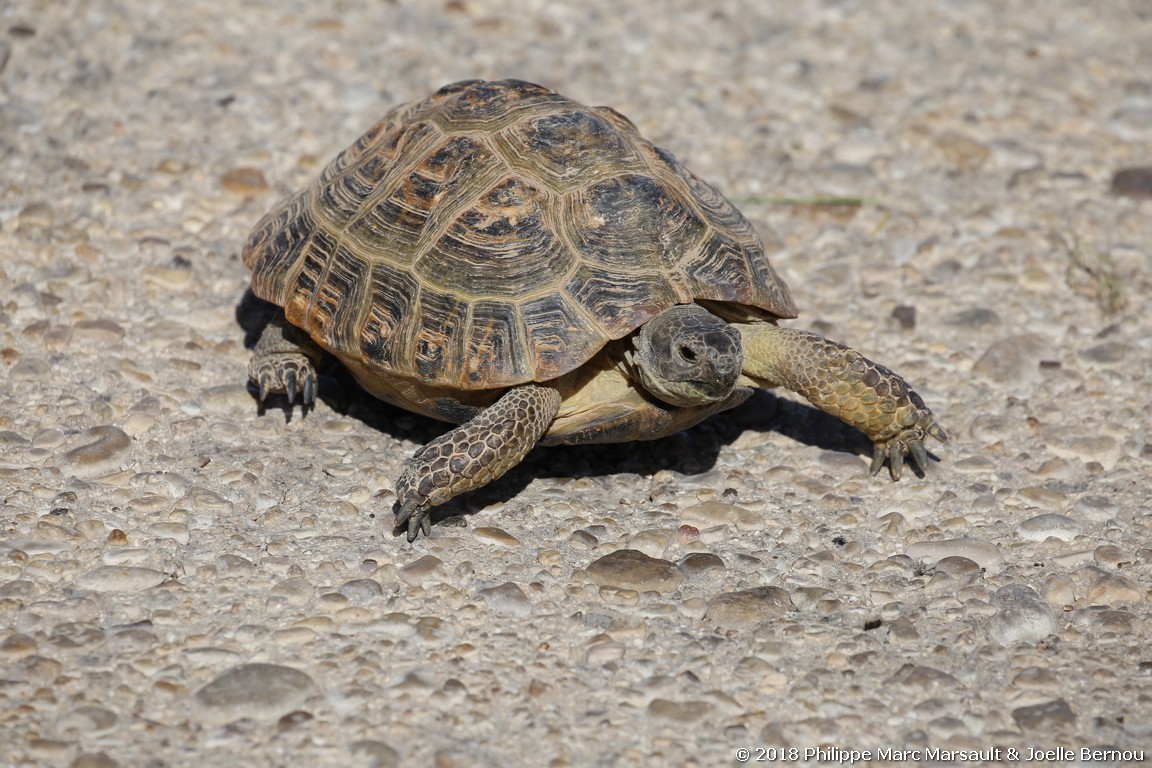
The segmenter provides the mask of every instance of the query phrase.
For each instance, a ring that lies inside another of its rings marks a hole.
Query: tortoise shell
[[[586,107],[543,87],[515,80],[458,82],[392,111],[332,161],[312,185],[281,203],[262,219],[243,248],[255,295],[283,307],[287,319],[328,350],[383,377],[408,377],[428,386],[462,390],[485,390],[554,379],[583,365],[610,341],[629,335],[666,307],[698,301],[732,302],[784,319],[797,315],[788,288],[776,274],[753,227],[720,193],[686,169],[669,153],[644,140],[630,120],[608,107]]]

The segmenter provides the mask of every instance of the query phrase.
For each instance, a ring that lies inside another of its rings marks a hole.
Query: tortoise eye
[[[678,352],[683,359],[689,362],[695,362],[698,358],[698,353],[693,349],[686,345],[684,345],[679,348]]]

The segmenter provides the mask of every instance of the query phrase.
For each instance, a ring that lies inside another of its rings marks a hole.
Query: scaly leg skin
[[[893,481],[900,479],[906,453],[923,471],[929,463],[923,440],[929,435],[943,442],[947,437],[921,398],[900,376],[845,346],[812,333],[765,324],[739,325],[743,337],[745,358],[743,371],[760,387],[782,386],[804,396],[815,406],[864,432],[875,443],[870,473],[876,475],[887,459]]]
[[[560,406],[561,395],[551,387],[529,384],[512,389],[473,419],[427,444],[413,455],[396,485],[397,499],[393,508],[397,529],[406,525],[408,542],[414,542],[421,531],[428,537],[431,528],[430,509],[457,495],[483,486],[496,479],[521,462],[552,424]]]
[[[264,402],[271,393],[285,393],[290,403],[295,401],[297,393],[301,393],[304,405],[314,403],[317,389],[317,375],[315,361],[319,360],[322,352],[303,332],[288,323],[281,312],[267,324],[253,350],[249,365],[249,377],[258,386],[260,402]]]

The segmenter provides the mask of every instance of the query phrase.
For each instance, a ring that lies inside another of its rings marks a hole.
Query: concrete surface
[[[894,759],[940,766],[1052,757],[1036,765],[1130,765],[1152,745],[1152,519],[1149,356],[1152,351],[1152,205],[1139,181],[1111,192],[1112,174],[1152,163],[1152,3],[1128,2],[549,2],[484,0],[266,3],[14,0],[0,8],[0,766],[366,765],[513,766],[738,765],[747,757],[785,764]],[[866,440],[787,395],[765,395],[688,433],[647,445],[543,450],[411,547],[387,525],[394,481],[406,456],[444,427],[376,404],[331,370],[314,411],[259,410],[246,385],[247,348],[236,313],[247,279],[238,250],[256,219],[392,106],[460,78],[508,76],[541,82],[583,102],[612,105],[738,203],[765,236],[804,313],[799,321],[881,360],[914,383],[953,438],[924,478],[868,477]]]

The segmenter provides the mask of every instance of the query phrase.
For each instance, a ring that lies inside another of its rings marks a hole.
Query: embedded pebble
[[[77,755],[75,759],[70,763],[70,768],[119,768],[121,763],[110,756],[105,752],[98,752],[94,753],[84,753]]]
[[[989,308],[979,307],[949,313],[942,318],[941,323],[955,327],[973,330],[980,330],[987,327],[1000,325],[1002,321],[998,314]]]
[[[890,678],[890,683],[908,690],[914,696],[928,696],[955,695],[963,686],[955,676],[949,673],[931,666],[906,664]]]
[[[493,610],[502,614],[521,616],[529,615],[532,610],[532,604],[518,584],[507,582],[495,587],[481,589],[478,593]]]
[[[1051,605],[1058,606],[1072,605],[1076,600],[1073,581],[1071,577],[1062,574],[1050,577],[1044,584],[1041,593],[1045,601]]]
[[[46,380],[52,370],[48,361],[40,357],[32,356],[25,356],[13,365],[8,371],[8,378],[14,382],[33,382]]]
[[[1109,435],[1096,434],[1091,432],[1085,433],[1082,427],[1074,427],[1052,426],[1041,431],[1047,447],[1056,456],[1067,459],[1077,459],[1083,462],[1096,462],[1109,467],[1119,460],[1123,453],[1123,447],[1116,439]]]
[[[686,701],[678,702],[661,699],[653,699],[649,704],[647,710],[648,715],[656,719],[682,725],[691,725],[696,724],[712,712],[716,708],[711,703],[704,701]]]
[[[353,580],[346,582],[339,587],[338,592],[350,600],[358,604],[366,604],[383,595],[383,588],[378,581],[366,578]]]
[[[152,588],[162,583],[166,577],[163,572],[150,568],[138,566],[110,566],[97,568],[78,577],[76,583],[77,588],[99,592],[134,592]]]
[[[992,596],[991,603],[997,608],[990,625],[990,633],[993,639],[1004,645],[1034,642],[1041,640],[1056,632],[1057,624],[1050,606],[1035,589],[1027,585],[1013,584],[998,589]]]
[[[110,426],[101,426],[89,429],[81,437],[82,444],[58,456],[57,460],[64,467],[81,477],[89,477],[109,472],[120,468],[120,462],[131,445],[131,439],[120,427]]]
[[[586,571],[589,578],[596,584],[603,587],[614,587],[639,591],[669,592],[675,590],[684,578],[676,565],[668,561],[651,557],[637,550],[623,549],[612,552],[594,561],[587,566]]]
[[[960,557],[968,559],[976,563],[990,575],[998,574],[1003,557],[995,543],[963,538],[932,541],[924,541],[913,543],[907,547],[906,554],[913,559],[922,560],[930,564],[949,557]]]
[[[906,617],[900,617],[891,622],[887,627],[889,640],[896,642],[911,642],[919,639],[921,635],[916,629],[912,621]]]
[[[975,561],[967,557],[957,556],[948,556],[936,561],[934,568],[936,573],[946,573],[960,584],[967,584],[979,579],[982,572],[981,566]]]
[[[1102,545],[1096,548],[1093,553],[1093,559],[1100,565],[1119,569],[1131,565],[1135,562],[1135,558],[1133,554],[1115,545]]]
[[[1073,504],[1072,511],[1080,518],[1090,523],[1099,524],[1107,523],[1115,518],[1120,509],[1114,502],[1104,497],[1089,495],[1080,498]]]
[[[105,345],[118,343],[122,340],[126,333],[123,327],[109,319],[80,320],[72,325],[72,341],[86,345]]]
[[[1111,605],[1118,602],[1128,602],[1143,601],[1150,589],[1138,585],[1129,579],[1115,574],[1105,574],[1098,578],[1089,586],[1086,596],[1090,603],[1102,605]]]
[[[1084,532],[1083,526],[1073,519],[1065,515],[1052,513],[1046,513],[1029,518],[1019,524],[1015,529],[1018,536],[1025,540],[1034,541],[1043,541],[1049,538],[1055,538],[1064,541],[1070,541]]]
[[[491,527],[479,527],[472,529],[472,534],[478,541],[508,549],[512,549],[518,547],[520,542],[517,538],[501,528]]]
[[[936,145],[948,164],[961,171],[974,171],[983,166],[991,156],[991,152],[988,147],[966,135],[951,130],[945,132],[936,139]]]
[[[228,191],[237,194],[252,194],[264,191],[269,187],[263,172],[256,168],[246,167],[238,167],[227,172],[222,176],[220,182],[222,187]]]
[[[371,768],[399,768],[403,764],[400,753],[394,748],[383,742],[371,740],[361,740],[349,744],[349,751],[352,756],[367,758],[370,762]]]
[[[718,626],[740,629],[750,628],[785,615],[795,609],[789,593],[780,587],[765,586],[756,588],[721,594],[709,599],[704,619]]]
[[[119,720],[118,716],[113,712],[103,707],[92,705],[76,707],[64,715],[57,723],[57,728],[64,732],[71,731],[82,733],[91,733],[108,730],[114,727]]]
[[[1096,364],[1102,367],[1111,366],[1117,366],[1123,364],[1131,357],[1137,354],[1137,349],[1131,345],[1123,342],[1105,342],[1082,351],[1077,354],[1084,361]]]
[[[271,721],[302,707],[307,698],[318,689],[310,675],[290,667],[265,663],[252,663],[238,666],[225,671],[197,692],[194,697],[203,718],[208,722],[223,724],[243,718]]]
[[[681,513],[681,522],[700,529],[710,528],[722,524],[732,524],[743,530],[759,528],[763,525],[763,515],[758,515],[743,507],[733,504],[716,501],[706,501],[683,509]]]
[[[726,565],[723,559],[712,553],[698,552],[686,554],[676,565],[686,578],[696,578],[715,571],[722,571],[726,569]]]
[[[1052,344],[1048,339],[1037,334],[1022,334],[1009,337],[996,342],[989,347],[973,367],[973,373],[994,383],[1017,391],[1039,380],[1040,376],[1039,361],[1052,355]]]
[[[1071,617],[1073,626],[1089,628],[1092,632],[1117,635],[1128,635],[1134,631],[1135,617],[1131,612],[1100,605],[1092,605],[1076,610]]]
[[[1119,170],[1114,173],[1111,182],[1111,190],[1113,194],[1138,198],[1152,198],[1152,167],[1135,167]]]
[[[1042,703],[1013,709],[1011,715],[1019,727],[1026,732],[1039,733],[1051,733],[1072,726],[1077,718],[1065,698],[1060,698]]]

